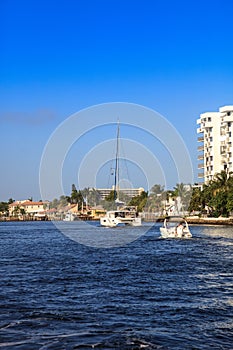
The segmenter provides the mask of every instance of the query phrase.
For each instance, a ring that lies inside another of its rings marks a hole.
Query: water
[[[0,224],[1,257],[0,274],[0,300],[1,304],[0,327],[0,349],[133,349],[233,349],[233,320],[232,275],[233,227],[192,227],[193,238],[189,240],[164,240],[159,238],[159,225],[157,224],[144,235],[126,246],[105,249],[85,246],[67,238],[50,222],[1,223]]]

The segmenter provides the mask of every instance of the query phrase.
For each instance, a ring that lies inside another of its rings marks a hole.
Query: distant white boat
[[[122,224],[126,225],[137,226],[141,226],[141,217],[139,217],[135,206],[126,206],[118,210],[107,211],[106,215],[105,216],[100,218],[100,222],[101,226],[111,227],[115,227]]]
[[[192,236],[187,221],[182,218],[176,217],[172,217],[174,218],[165,219],[164,222],[163,227],[160,227],[160,231],[162,239],[163,238],[191,238]]]
[[[115,210],[107,211],[105,215],[106,216],[101,217],[100,220],[100,224],[101,226],[110,227],[115,227],[121,224],[135,226],[141,226],[141,217],[139,217],[136,206],[121,206],[125,203],[119,200],[119,134],[120,132],[119,123],[118,121],[117,138],[117,145],[115,165],[115,178],[114,193],[115,203],[117,207],[117,209]]]
[[[74,213],[69,213],[69,212],[65,215],[65,219],[64,217],[63,221],[74,221],[76,219],[76,215],[72,214]]]

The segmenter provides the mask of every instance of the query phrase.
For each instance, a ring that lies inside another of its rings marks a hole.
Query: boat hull
[[[132,218],[125,218],[111,217],[105,216],[100,219],[100,224],[101,226],[110,227],[115,227],[123,224],[124,225],[137,226],[141,226],[141,219],[140,217]]]
[[[182,239],[191,238],[192,236],[191,232],[188,230],[183,230],[183,232],[181,233],[178,232],[174,229],[170,229],[162,227],[163,228],[160,228],[161,237],[164,238],[176,238]]]

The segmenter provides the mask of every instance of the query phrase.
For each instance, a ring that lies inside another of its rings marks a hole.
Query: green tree
[[[141,212],[142,212],[144,208],[146,205],[148,196],[148,192],[143,191],[140,195],[133,197],[130,201],[128,205],[132,206],[136,206],[138,211]]]
[[[24,208],[20,208],[19,210],[20,214],[24,217],[26,214],[26,212]]]
[[[211,210],[210,215],[215,217],[222,216],[229,216],[232,206],[232,199],[231,194],[233,190],[233,176],[232,172],[228,173],[225,171],[221,171],[220,173],[216,173],[212,181],[210,181],[208,185],[204,185],[202,193],[203,207],[208,206]]]
[[[192,190],[192,195],[190,201],[189,206],[188,208],[189,212],[196,211],[202,212],[203,208],[203,198],[201,189],[198,187],[197,187]]]
[[[82,206],[84,201],[83,196],[80,190],[78,192],[75,185],[73,183],[72,185],[72,190],[70,198],[72,200],[70,200],[72,204],[77,204],[78,206],[78,210],[80,210]]]
[[[162,212],[164,205],[165,204],[163,204],[166,199],[166,191],[164,191],[164,186],[158,185],[160,184],[156,184],[151,188],[150,193],[147,199],[146,206],[144,207],[146,211],[159,213]]]
[[[60,207],[64,207],[68,205],[69,201],[68,200],[69,197],[68,197],[64,195],[62,195],[61,197],[60,195],[59,201],[59,205]]]
[[[6,202],[0,202],[0,214],[5,215],[3,216],[8,216],[9,210],[9,204]]]
[[[17,205],[14,209],[13,212],[13,216],[18,216],[18,215],[20,212],[20,206]]]
[[[85,204],[87,204],[89,206],[95,206],[99,204],[101,200],[101,197],[99,192],[94,188],[85,188],[81,191]]]
[[[180,201],[181,208],[178,208],[182,211],[187,211],[189,207],[192,194],[192,189],[191,185],[182,183],[178,184],[177,183],[175,187],[174,187],[172,195],[178,200],[179,197]]]
[[[55,198],[55,200],[54,198],[50,204],[50,208],[55,208],[56,210],[59,206],[59,202],[57,198]]]

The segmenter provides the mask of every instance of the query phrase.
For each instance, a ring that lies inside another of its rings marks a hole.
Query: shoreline
[[[186,220],[188,224],[195,225],[212,225],[216,226],[221,225],[233,226],[233,219],[232,217],[228,218],[218,218],[210,217],[206,218],[192,217],[186,217],[185,220]],[[37,221],[37,222],[44,221],[64,221],[62,220],[53,220],[49,218],[45,219],[47,220],[42,220],[37,218],[37,220],[29,219],[20,220],[16,218],[7,218],[1,219],[0,217],[0,222],[27,222],[32,221],[30,222]],[[164,218],[159,218],[156,220],[152,220],[144,219],[145,222],[161,222],[161,224],[164,220]],[[85,217],[85,221],[87,220]],[[82,220],[83,219],[79,220],[82,221]],[[92,221],[97,221],[95,220],[94,220]]]
[[[186,220],[188,224],[199,225],[229,225],[233,225],[233,218],[219,218],[209,217],[207,218],[187,217]]]

